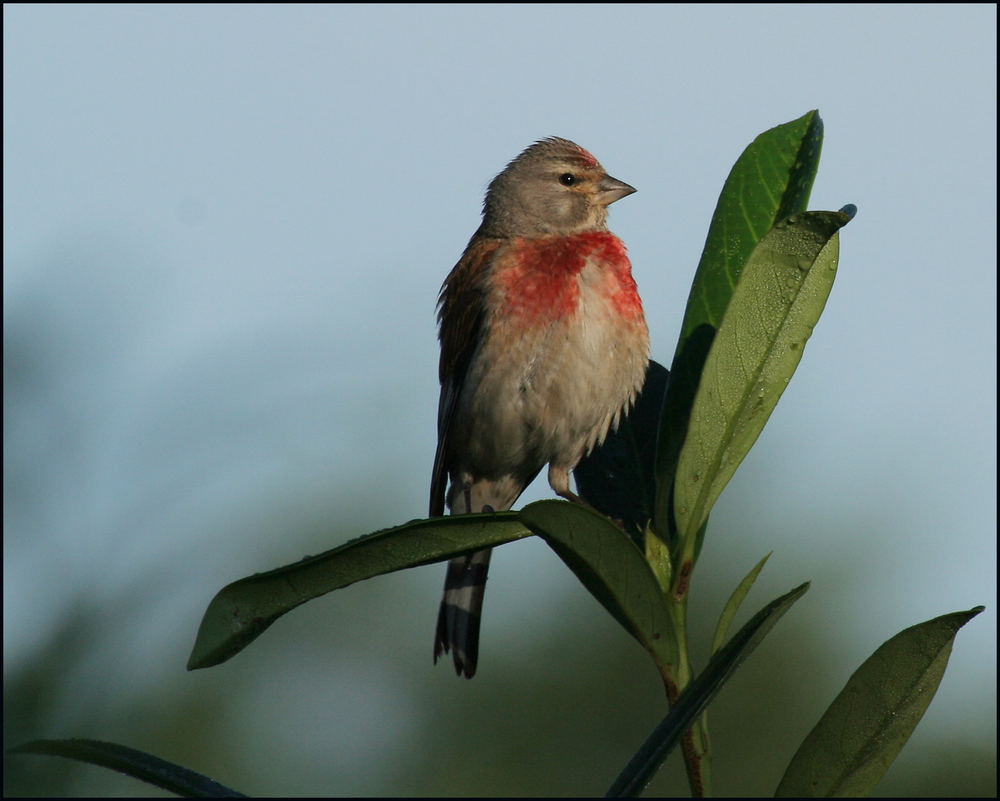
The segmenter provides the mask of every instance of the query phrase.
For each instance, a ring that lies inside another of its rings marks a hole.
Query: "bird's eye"
[[[560,183],[565,186],[571,186],[576,183],[576,177],[569,173],[565,173],[561,175],[560,174],[559,179]]]

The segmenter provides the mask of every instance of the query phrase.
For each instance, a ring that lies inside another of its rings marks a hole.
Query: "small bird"
[[[485,197],[482,222],[440,290],[438,314],[440,342],[438,436],[430,494],[430,516],[444,514],[446,481],[450,480],[446,503],[452,514],[508,510],[546,463],[550,486],[562,498],[582,502],[570,489],[570,471],[615,427],[642,387],[648,360],[648,330],[624,244],[606,227],[607,206],[637,190],[610,176],[589,152],[569,140],[552,137],[536,142],[522,152],[490,183]],[[450,650],[458,674],[471,678],[476,671],[481,610],[491,550],[486,549],[450,560],[437,625],[434,660]]]

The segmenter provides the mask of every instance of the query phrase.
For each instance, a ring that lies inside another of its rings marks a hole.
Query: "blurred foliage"
[[[381,578],[306,605],[259,641],[254,658],[237,657],[231,665],[185,675],[180,683],[138,681],[131,687],[105,688],[96,676],[92,692],[66,697],[65,678],[84,669],[99,620],[78,615],[24,670],[5,676],[4,739],[7,744],[51,736],[105,736],[189,766],[254,795],[313,795],[342,794],[402,796],[589,795],[607,786],[662,715],[662,686],[645,653],[598,605],[544,546],[535,549],[555,589],[546,599],[560,616],[530,616],[493,589],[494,614],[487,619],[490,662],[474,682],[457,682],[450,672],[433,669],[425,628],[432,630],[439,571],[432,567]],[[717,795],[770,795],[801,739],[849,674],[829,676],[829,666],[845,646],[792,615],[762,644],[762,658],[747,661],[711,706],[713,747],[726,758],[715,759],[713,779]],[[980,739],[981,728],[943,733],[918,729],[874,796],[996,796],[995,752]],[[123,796],[155,794],[155,790],[109,771],[54,758],[23,756],[6,760],[5,796]],[[406,695],[405,717],[386,722],[371,753],[353,763],[341,753],[358,722],[344,713],[357,702],[357,693],[393,686]],[[709,633],[739,571],[699,577],[698,603],[692,614],[692,630]],[[647,795],[686,795],[688,783],[676,754],[650,784]],[[514,595],[528,588],[500,564],[493,580]],[[359,685],[346,651],[358,654],[375,681]],[[285,700],[302,693],[318,712],[310,717]],[[164,654],[169,671],[183,673],[183,654]],[[433,589],[428,604],[414,604],[418,583]],[[835,586],[839,579],[825,570],[816,572],[816,585]],[[795,658],[778,658],[793,642]],[[859,655],[878,643],[849,647]],[[138,587],[129,602],[140,604],[144,596]]]

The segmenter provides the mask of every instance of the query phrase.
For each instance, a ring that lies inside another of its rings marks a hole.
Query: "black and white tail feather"
[[[480,624],[488,570],[492,549],[484,549],[465,556],[452,559],[448,565],[443,598],[440,605],[435,639],[434,662],[444,653],[451,652],[457,674],[470,678],[476,673]]]

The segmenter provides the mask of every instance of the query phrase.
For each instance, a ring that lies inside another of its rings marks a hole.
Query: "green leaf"
[[[65,740],[37,740],[9,749],[10,753],[53,755],[77,760],[112,769],[185,797],[247,797],[242,794],[193,771],[149,754],[117,744],[87,739],[69,739]]]
[[[203,617],[187,667],[191,670],[213,666],[229,659],[255,639],[279,617],[302,603],[355,582],[393,571],[439,561],[483,548],[495,546],[530,535],[514,511],[491,514],[457,515],[416,521],[360,537],[337,548],[284,567],[251,576],[227,585],[213,598]]]
[[[909,737],[926,710],[943,676],[957,631],[985,608],[980,605],[968,611],[948,614],[906,629],[883,644],[857,670],[794,755],[776,792],[776,796],[819,797],[865,796],[874,788]]]
[[[629,537],[605,517],[580,505],[562,501],[546,500],[530,504],[520,511],[520,517],[524,525],[546,541],[595,597],[654,657],[661,667],[677,665],[676,643],[669,614],[658,583],[642,553]]]
[[[669,548],[656,534],[652,529],[651,525],[647,525],[646,529],[643,533],[643,543],[642,547],[646,561],[657,580],[663,594],[667,595],[670,591],[674,575],[673,564]]]
[[[690,726],[695,717],[703,711],[715,695],[736,669],[749,655],[784,613],[808,590],[809,584],[805,583],[769,604],[759,612],[721,649],[715,653],[704,670],[682,693],[667,715],[636,753],[608,791],[605,797],[631,797],[640,794],[679,739]]]
[[[729,598],[720,616],[713,638],[711,649],[711,653],[715,653],[721,646],[724,641],[730,624],[739,608],[771,554],[767,553],[751,570],[740,583]]]
[[[729,298],[738,282],[742,270],[758,241],[780,220],[805,210],[818,167],[823,135],[823,125],[817,111],[813,110],[795,120],[775,127],[761,134],[746,148],[732,168],[718,200],[682,323],[681,337],[687,336],[704,323],[717,327],[726,311]]]
[[[642,390],[628,414],[621,422],[617,430],[609,432],[605,440],[576,466],[574,473],[579,494],[598,511],[623,523],[628,532],[641,548],[645,526],[653,515],[655,491],[654,463],[660,416],[668,382],[668,371],[661,365],[650,359]]]
[[[666,397],[657,448],[655,528],[662,538],[672,533],[671,490],[677,462],[705,358],[743,268],[759,240],[780,220],[805,209],[818,166],[823,136],[823,125],[817,111],[811,111],[798,119],[778,126],[759,135],[744,151],[731,170],[719,198],[687,303],[683,324],[671,367],[671,384]]]
[[[674,514],[679,535],[684,540],[695,537],[717,498],[757,438],[800,361],[804,347],[826,303],[836,272],[839,242],[836,231],[850,220],[849,213],[841,212],[803,212],[777,224],[755,247],[712,344],[692,406],[685,442],[678,459],[674,491]]]

